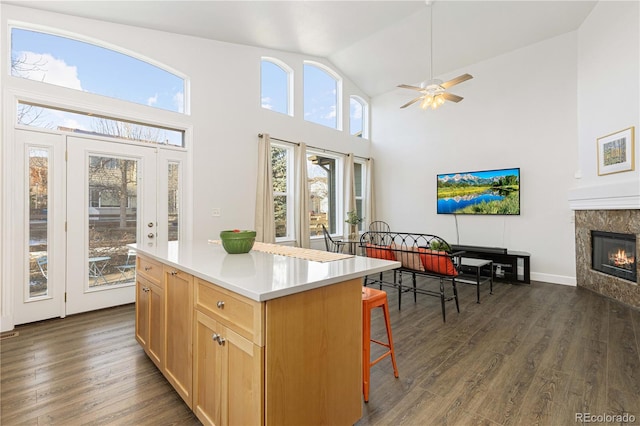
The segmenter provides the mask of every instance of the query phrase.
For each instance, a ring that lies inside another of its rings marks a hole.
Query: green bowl
[[[221,231],[220,236],[223,248],[230,254],[235,254],[248,253],[252,248],[255,241],[256,233],[255,231],[245,230],[224,230],[226,231]]]

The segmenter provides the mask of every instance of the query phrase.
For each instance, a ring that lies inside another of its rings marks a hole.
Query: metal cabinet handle
[[[217,304],[216,304],[219,309],[223,309],[225,304],[225,302],[223,301],[218,301]]]
[[[142,291],[147,292],[151,291],[150,290],[150,288],[146,287],[142,287]]]
[[[145,271],[149,271],[153,268],[150,266],[145,266],[144,269]]]
[[[176,270],[174,270],[170,272],[170,276],[171,275],[173,276],[178,275],[178,271]]]
[[[154,238],[154,233],[148,233],[148,238]]]
[[[219,345],[224,345],[226,339],[219,334],[217,333],[213,333],[212,335],[212,339],[215,341],[217,341]]]

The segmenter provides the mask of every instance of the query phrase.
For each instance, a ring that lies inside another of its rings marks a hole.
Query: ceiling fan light
[[[431,105],[433,101],[433,97],[431,96],[425,96],[423,100],[420,105],[420,106],[422,109],[426,109]]]
[[[445,104],[443,103],[445,102],[443,97],[441,96],[440,95],[437,99],[438,106],[439,105]]]

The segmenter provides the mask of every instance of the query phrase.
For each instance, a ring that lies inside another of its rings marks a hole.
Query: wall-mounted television
[[[437,214],[492,215],[520,215],[520,168],[515,168],[505,169],[439,174],[437,176]]]

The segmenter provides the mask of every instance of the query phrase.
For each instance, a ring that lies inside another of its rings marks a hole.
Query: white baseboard
[[[3,332],[12,330],[16,327],[14,326],[12,317],[6,316],[2,316],[4,317],[0,317],[0,332]]]
[[[531,281],[538,281],[550,283],[557,284],[572,286],[577,286],[577,281],[576,277],[557,275],[531,272]]]

